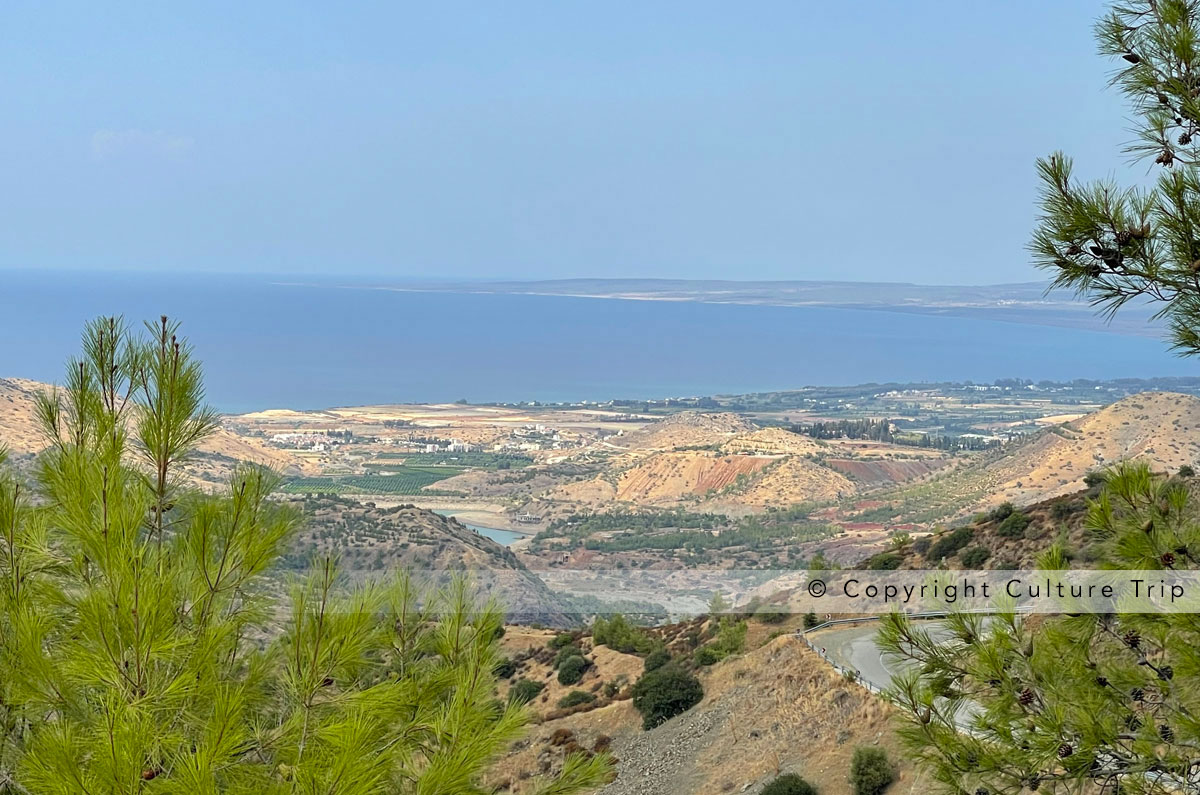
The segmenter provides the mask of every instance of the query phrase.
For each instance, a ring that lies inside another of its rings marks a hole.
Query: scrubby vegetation
[[[969,527],[960,527],[936,538],[931,544],[925,554],[925,558],[933,563],[953,555],[970,543],[974,535],[973,529]]]
[[[699,680],[692,674],[675,665],[667,665],[645,673],[634,685],[632,691],[632,702],[643,718],[643,728],[649,730],[696,705],[703,697],[703,689]]]
[[[874,746],[863,746],[855,749],[852,757],[850,773],[850,782],[855,795],[881,795],[895,779],[895,772],[884,749]]]
[[[817,789],[810,784],[797,774],[783,774],[770,782],[761,790],[761,795],[817,795]]]

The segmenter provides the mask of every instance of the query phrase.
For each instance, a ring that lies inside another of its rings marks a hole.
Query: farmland
[[[287,493],[306,494],[366,494],[397,495],[440,494],[438,490],[425,490],[428,486],[461,473],[463,469],[459,467],[398,465],[389,467],[388,474],[362,475],[341,475],[292,478],[285,483],[282,490]],[[448,496],[456,496],[458,492],[444,492]]]
[[[407,465],[421,467],[440,466],[466,467],[492,469],[504,469],[525,467],[532,463],[533,459],[524,455],[479,452],[456,452],[441,451],[432,453],[388,452],[377,453],[375,461],[368,462],[363,466],[382,467],[393,467],[392,462],[401,461]]]

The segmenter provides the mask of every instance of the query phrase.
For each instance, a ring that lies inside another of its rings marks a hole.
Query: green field
[[[398,495],[433,494],[437,491],[423,491],[427,486],[458,474],[464,470],[460,467],[440,466],[411,466],[406,464],[390,466],[388,475],[356,475],[292,478],[283,485],[282,491],[286,493],[311,494],[381,494]]]
[[[532,458],[523,455],[479,452],[457,453],[446,452],[426,453],[396,453],[386,452],[378,454],[375,461],[367,462],[366,466],[376,468],[389,465],[384,462],[392,460],[402,460],[406,465],[417,466],[447,466],[498,469],[518,468],[527,466],[533,462]]]

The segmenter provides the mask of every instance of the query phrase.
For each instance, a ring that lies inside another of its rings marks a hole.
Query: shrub
[[[575,639],[573,633],[561,632],[549,641],[548,646],[553,649],[560,649],[569,645],[573,644]]]
[[[530,701],[540,693],[545,686],[541,683],[526,679],[518,679],[509,691],[508,697],[510,702],[518,702],[525,703]]]
[[[879,795],[894,781],[895,775],[886,753],[881,747],[860,747],[855,749],[851,762],[850,781],[856,795]]]
[[[761,792],[761,795],[816,795],[817,791],[813,786],[796,774],[783,774],[767,784]]]
[[[1106,477],[1103,472],[1095,471],[1087,472],[1083,479],[1085,486],[1092,488],[1098,487],[1102,485],[1106,482]]]
[[[584,657],[583,651],[577,646],[572,644],[561,648],[555,657],[552,666],[553,668],[558,669],[568,659],[572,657]]]
[[[517,667],[517,663],[509,658],[504,658],[498,663],[493,670],[496,676],[501,679],[506,679],[510,678],[516,673]]]
[[[650,653],[644,660],[644,672],[648,672],[660,668],[670,662],[671,656],[669,652],[664,648],[660,648]]]
[[[804,617],[803,622],[805,629],[811,629],[822,623],[814,611],[810,610]]]
[[[684,712],[699,702],[703,696],[703,689],[699,680],[692,674],[670,664],[646,673],[632,687],[632,703],[642,716],[644,729],[651,729]]]
[[[990,556],[990,551],[986,546],[979,545],[968,549],[960,553],[960,560],[963,566],[974,569],[980,567]]]
[[[1005,502],[995,507],[989,512],[988,517],[993,521],[1002,521],[1014,513],[1015,509],[1014,505],[1010,502]]]
[[[706,645],[696,650],[693,657],[696,664],[700,666],[710,666],[722,660],[726,655],[722,654],[714,645]]]
[[[572,685],[578,683],[582,678],[589,665],[588,661],[580,655],[567,658],[559,667],[558,674],[558,680],[560,684],[567,685]]]
[[[961,527],[943,535],[930,545],[925,558],[931,561],[937,561],[953,555],[966,546],[973,539],[973,530],[968,527]]]
[[[996,561],[995,565],[995,569],[1000,570],[1015,570],[1020,568],[1020,563],[1015,559],[1010,557],[1006,557]]]
[[[902,556],[894,552],[886,552],[875,555],[868,560],[866,568],[869,570],[895,570],[899,568],[903,560]]]
[[[558,701],[558,707],[563,708],[568,708],[584,704],[589,704],[596,701],[596,696],[591,693],[579,690],[572,690]]]
[[[653,638],[643,630],[634,626],[622,615],[615,615],[608,619],[597,618],[593,625],[592,632],[594,644],[605,645],[612,649],[625,653],[647,654],[653,650],[656,644]]]
[[[997,528],[997,534],[1006,538],[1017,538],[1023,536],[1026,528],[1029,524],[1030,520],[1028,516],[1021,512],[1013,512],[1004,519]]]
[[[1057,521],[1062,521],[1067,519],[1076,511],[1070,502],[1056,502],[1051,509],[1051,517]]]
[[[929,537],[922,537],[913,542],[912,547],[914,552],[920,555],[925,556],[932,542]]]
[[[1195,477],[1196,473],[1194,468],[1190,465],[1185,464],[1180,466],[1177,472],[1177,476],[1181,478],[1190,478]]]

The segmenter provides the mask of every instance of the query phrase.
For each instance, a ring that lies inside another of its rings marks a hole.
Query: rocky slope
[[[525,567],[509,549],[473,531],[455,519],[409,505],[384,507],[331,496],[296,500],[307,518],[284,565],[299,570],[315,555],[336,553],[344,571],[359,579],[387,576],[391,572],[405,570],[415,578],[430,576],[445,578],[460,573],[470,576],[484,596],[496,596],[505,608],[511,620],[564,626],[573,622],[566,612],[571,607]]]
[[[549,709],[566,689],[556,684],[548,667],[524,661],[517,676],[548,683],[531,706],[541,721],[528,738],[516,743],[496,766],[491,783],[500,792],[529,793],[538,773],[555,769],[568,749],[608,748],[616,758],[617,778],[600,792],[604,795],[715,795],[733,792],[756,793],[779,773],[799,773],[824,795],[852,793],[847,777],[853,749],[861,745],[882,745],[898,768],[898,779],[891,792],[907,792],[917,783],[915,770],[907,764],[889,725],[891,708],[861,687],[844,679],[802,643],[786,634],[795,628],[786,625],[783,637],[770,638],[764,625],[751,622],[750,651],[698,671],[706,695],[698,705],[651,731],[642,731],[641,718],[624,693],[612,699],[599,698],[603,706],[564,715]],[[595,663],[575,689],[603,693],[601,685],[610,682],[632,683],[641,673],[641,658],[591,646],[589,637],[578,641]],[[504,641],[511,654],[525,647],[537,652],[553,635],[511,631]],[[704,618],[678,626],[680,639],[703,624]]]

